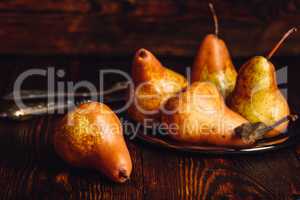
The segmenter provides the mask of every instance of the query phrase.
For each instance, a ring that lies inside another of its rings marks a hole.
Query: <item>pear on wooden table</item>
[[[121,122],[114,112],[109,107],[104,104],[96,102],[89,102],[80,105],[72,111],[66,114],[56,127],[53,140],[55,150],[61,158],[72,166],[84,168],[94,169],[99,171],[113,181],[122,183],[129,179],[132,169],[132,161],[124,139]]]

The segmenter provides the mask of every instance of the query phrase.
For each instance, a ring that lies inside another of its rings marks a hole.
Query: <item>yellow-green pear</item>
[[[279,47],[280,45],[291,33],[297,31],[294,27],[284,35],[284,36],[266,58],[262,56],[256,56],[252,58],[242,66],[239,72],[236,85],[231,97],[229,99],[229,105],[231,109],[239,113],[252,123],[258,122],[262,122],[268,125],[274,124],[277,121],[290,114],[288,103],[278,88],[276,79],[275,68],[273,64],[269,61],[272,56]],[[270,137],[277,135],[282,132],[287,128],[288,122],[287,122],[275,128],[266,135]]]
[[[222,39],[219,38],[218,33],[218,24],[216,15],[213,8],[212,4],[209,4],[213,14],[215,22],[215,34],[208,34],[204,39],[201,44],[196,56],[192,69],[192,82],[201,81],[209,81],[215,84],[225,98],[229,96],[233,90],[235,86],[237,75],[237,73],[231,59],[229,52],[225,43]]]

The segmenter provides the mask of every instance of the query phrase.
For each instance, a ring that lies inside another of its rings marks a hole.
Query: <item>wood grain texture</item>
[[[213,156],[179,153],[152,147],[137,140],[127,140],[134,167],[131,179],[127,184],[115,184],[109,181],[96,171],[72,168],[57,157],[53,149],[51,140],[54,126],[60,118],[59,116],[47,116],[20,123],[5,121],[0,121],[0,195],[1,199],[130,199],[155,199],[218,200],[223,199],[238,200],[242,199],[265,200],[273,200],[297,199],[300,194],[300,160],[297,156],[296,148],[291,148],[269,153],[255,155]],[[0,74],[0,91],[10,91],[14,81],[18,75],[29,67],[51,66],[55,65],[57,69],[63,69],[67,72],[64,81],[71,80],[77,81],[86,80],[96,83],[99,81],[97,76],[100,66],[108,68],[115,67],[128,71],[131,60],[127,58],[103,58],[91,56],[85,57],[74,56],[68,57],[57,56],[51,57],[25,56],[17,57],[13,56],[0,60],[1,66],[10,68],[10,73]],[[274,58],[274,65],[279,66],[290,65],[289,88],[297,88],[298,79],[297,56],[287,58]],[[185,66],[190,65],[191,59],[162,58],[162,62],[178,71],[183,72]],[[32,78],[25,84],[25,88],[41,88],[45,87],[41,80]],[[244,59],[234,60],[238,66],[246,60]],[[9,77],[1,79],[4,75]],[[298,91],[295,96],[300,96]],[[296,109],[300,109],[300,105]]]
[[[186,1],[176,0],[128,0],[116,1],[82,0],[78,1],[70,0],[56,1],[52,0],[38,1],[11,0],[0,2],[0,39],[1,43],[0,54],[70,54],[129,55],[133,54],[134,50],[142,47],[147,48],[161,55],[190,56],[194,55],[202,38],[208,33],[213,32],[213,25],[206,1],[190,0]],[[269,51],[281,36],[285,32],[292,26],[299,26],[300,12],[300,4],[298,0],[282,0],[274,1],[252,0],[248,1],[234,0],[215,0],[214,3],[220,19],[220,33],[227,43],[234,56],[248,56]],[[298,34],[277,53],[283,55],[297,55],[300,51],[299,44],[300,38]]]

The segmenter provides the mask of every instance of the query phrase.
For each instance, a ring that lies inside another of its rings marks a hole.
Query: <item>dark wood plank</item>
[[[180,154],[159,149],[159,150],[150,147],[144,150],[143,158],[145,182],[146,187],[145,194],[146,199],[152,199],[159,196],[163,199],[243,199],[247,198],[252,199],[288,199],[293,195],[299,194],[299,181],[297,177],[299,177],[299,163],[290,150],[287,150],[259,155],[245,156],[215,156],[211,157],[207,156],[199,156],[187,154]],[[280,164],[284,157],[284,163]]]
[[[0,9],[2,12],[5,11],[25,11],[38,12],[36,11],[43,12],[74,12],[79,11],[83,12],[89,10],[90,6],[90,4],[88,0],[77,0],[79,1],[69,0],[56,1],[48,0],[44,1],[32,0],[10,0],[6,1],[1,1],[0,4]]]
[[[155,0],[120,0],[122,1],[114,0],[81,0],[77,1],[73,0],[60,0],[62,1],[48,0],[41,1],[33,0],[8,0],[0,2],[0,11],[23,12],[21,11],[32,12],[58,12],[99,13],[105,15],[114,15],[126,12],[138,16],[165,16],[179,14],[195,16],[199,15],[204,16],[208,15],[207,13],[207,5],[209,1],[204,1],[190,0],[186,1],[176,0],[167,0],[163,1]],[[253,20],[256,18],[261,19],[267,19],[272,20],[283,15],[296,15],[300,6],[298,0],[279,0],[275,1],[269,0],[250,0],[246,2],[239,0],[215,0],[212,2],[216,5],[218,12],[225,16],[230,16],[234,17],[234,15],[239,14],[241,20],[246,20],[250,18]],[[164,12],[161,12],[163,8]]]
[[[286,149],[270,153],[256,155],[226,156],[210,156],[180,153],[152,147],[137,140],[127,140],[134,166],[133,174],[129,182],[121,185],[112,183],[95,171],[72,168],[57,157],[52,147],[51,138],[55,124],[59,120],[59,116],[47,116],[24,122],[18,123],[14,122],[0,121],[0,193],[1,199],[177,199],[256,199],[292,199],[300,196],[300,159],[296,157],[297,151],[293,148]],[[100,68],[119,68],[125,71],[129,71],[130,59],[118,58],[108,58],[88,56],[84,57],[73,56],[69,57],[56,56],[36,57],[11,57],[0,60],[1,66],[9,66],[14,70],[3,84],[10,91],[14,81],[18,75],[29,67],[55,66],[66,71],[66,75],[63,80],[72,80],[76,81],[87,80],[97,83],[98,79],[97,75]],[[297,88],[297,57],[274,58],[274,62],[278,68],[287,64],[292,68],[289,78],[289,88]],[[163,63],[181,72],[191,63],[191,59],[187,58],[174,59],[167,57],[162,57]],[[26,88],[35,87],[44,87],[40,79],[33,79],[26,84]],[[238,66],[247,59],[243,58],[235,61]],[[298,92],[294,95],[299,96]]]
[[[141,150],[129,141],[128,146],[132,157],[134,168],[134,172],[132,175],[132,180],[125,185],[119,185],[112,183],[95,171],[75,169],[70,167],[57,157],[53,149],[51,141],[52,137],[53,129],[60,117],[56,117],[50,116],[19,123],[17,122],[1,122],[0,136],[1,140],[1,157],[0,161],[2,181],[0,183],[3,189],[0,193],[3,199],[77,199],[92,199],[96,198],[107,199],[124,199],[128,197],[130,199],[141,199],[143,186],[142,177]],[[68,75],[64,77],[65,81],[72,79],[73,80],[80,79],[77,67],[71,64],[75,62],[72,60],[64,69]],[[18,75],[27,68],[21,67],[17,68],[10,81],[14,81]],[[9,84],[9,91],[13,84]],[[26,85],[29,87],[34,83]],[[40,63],[37,60],[35,64]],[[66,62],[64,61],[59,64]]]
[[[63,199],[67,198],[76,199],[92,199],[96,198],[107,199],[125,199],[124,197],[131,199],[142,199],[143,180],[141,158],[141,150],[137,148],[134,144],[129,142],[128,145],[133,161],[134,167],[134,172],[129,182],[125,184],[121,185],[114,184],[103,177],[96,171],[77,169],[72,168],[66,164],[56,156],[51,145],[51,139],[53,128],[57,118],[51,117],[46,117],[29,122],[25,122],[21,124],[11,123],[1,123],[1,127],[7,127],[8,129],[2,128],[0,136],[2,141],[1,146],[1,152],[0,169],[1,179],[0,184],[1,188],[0,192],[2,199]]]
[[[138,48],[147,48],[161,55],[193,56],[202,38],[208,33],[212,32],[213,27],[211,18],[206,1],[198,1],[194,0],[184,1],[167,0],[163,1],[156,0],[134,1],[75,1],[71,0],[38,2],[34,0],[29,2],[21,0],[0,2],[0,24],[1,28],[0,37],[1,44],[0,49],[0,54],[67,54],[130,55]],[[263,53],[270,50],[274,44],[281,36],[286,31],[292,26],[299,26],[300,10],[299,2],[294,0],[264,1],[260,0],[244,1],[218,1],[214,2],[220,18],[220,29],[221,37],[225,39],[234,56],[246,56]],[[300,37],[292,37],[293,42],[288,42],[277,54],[286,55],[297,55],[300,51],[298,45]]]
[[[296,149],[296,153],[300,158],[300,147],[297,147]]]

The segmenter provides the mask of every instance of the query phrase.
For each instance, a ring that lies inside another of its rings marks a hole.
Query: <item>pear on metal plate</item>
[[[268,125],[274,124],[277,121],[290,114],[288,103],[280,91],[277,85],[275,70],[274,65],[269,60],[286,38],[292,33],[296,31],[296,28],[292,28],[287,32],[271,51],[267,57],[259,56],[255,56],[245,63],[241,68],[238,75],[236,86],[231,96],[228,101],[231,109],[239,113],[252,123],[262,122]],[[282,132],[287,128],[288,122],[286,122],[270,131],[267,135],[269,137],[275,136]]]
[[[128,110],[128,113],[131,118],[137,122],[142,123],[147,123],[160,122],[160,109],[163,104],[166,100],[186,87],[187,87],[187,81],[182,75],[171,70],[163,66],[157,58],[149,51],[145,49],[141,49],[136,52],[133,63],[132,70],[132,78],[135,86],[133,94],[129,94],[128,97],[132,102]]]
[[[237,73],[231,59],[231,57],[227,47],[224,41],[219,38],[219,33],[218,22],[216,14],[212,4],[209,4],[210,8],[212,12],[215,25],[215,34],[209,34],[204,38],[196,55],[192,69],[192,82],[201,81],[209,81],[215,84],[225,98],[229,96],[233,90],[235,86],[237,75]]]

